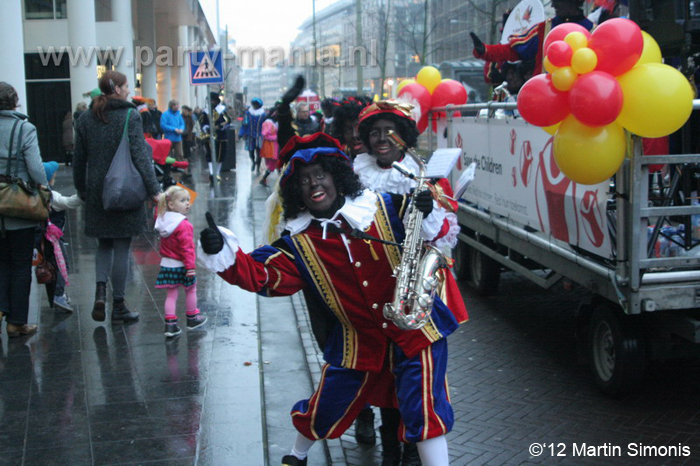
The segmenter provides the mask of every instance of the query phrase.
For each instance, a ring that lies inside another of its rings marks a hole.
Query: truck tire
[[[467,258],[466,269],[468,270],[467,277],[467,284],[478,294],[482,296],[486,296],[494,294],[497,292],[500,279],[500,273],[501,271],[500,264],[474,248],[464,245],[467,250]]]
[[[639,331],[629,322],[629,318],[609,304],[598,305],[593,312],[588,329],[588,339],[589,359],[594,378],[601,391],[609,397],[619,397],[639,388],[644,375],[646,360],[644,340]]]
[[[454,260],[453,269],[454,272],[458,281],[467,282],[469,274],[468,262],[468,250],[470,249],[467,244],[460,240],[452,251],[452,259]]]

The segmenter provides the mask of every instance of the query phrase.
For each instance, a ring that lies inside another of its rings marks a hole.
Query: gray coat
[[[105,238],[126,238],[135,236],[145,231],[147,227],[147,215],[145,205],[133,211],[104,211],[102,201],[104,180],[122,136],[128,109],[132,108],[128,129],[129,145],[133,163],[143,178],[147,193],[151,198],[161,191],[155,176],[152,158],[152,149],[144,139],[141,119],[135,106],[129,102],[116,99],[109,99],[104,113],[109,123],[102,122],[92,111],[92,107],[81,115],[76,124],[76,136],[74,158],[74,185],[85,202],[85,234],[90,237]]]
[[[21,179],[39,184],[48,185],[42,162],[35,126],[26,121],[27,116],[18,112],[9,110],[0,110],[0,174],[7,174],[14,175],[17,165],[17,176]],[[30,228],[38,226],[41,222],[10,217],[3,217],[4,229],[11,230]],[[19,143],[21,147],[17,159],[13,160],[11,169],[13,173],[8,173],[8,159],[10,140],[13,125],[17,120],[21,121],[16,128],[12,151],[15,156]],[[21,141],[18,141],[20,125],[23,125]]]

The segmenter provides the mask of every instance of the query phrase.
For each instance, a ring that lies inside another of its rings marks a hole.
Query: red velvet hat
[[[413,120],[412,111],[413,105],[406,103],[390,100],[379,101],[372,104],[365,108],[359,115],[359,124],[372,117],[384,114],[392,114],[404,118]]]

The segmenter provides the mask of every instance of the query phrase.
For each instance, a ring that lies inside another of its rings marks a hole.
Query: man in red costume
[[[582,10],[583,0],[553,0],[552,5],[555,11],[555,18],[548,19],[534,26],[521,35],[510,36],[508,44],[484,44],[476,34],[470,33],[474,43],[473,55],[477,58],[486,60],[485,73],[486,81],[497,85],[504,79],[496,80],[494,76],[494,69],[493,64],[498,64],[508,61],[513,62],[520,61],[534,61],[534,75],[542,73],[542,66],[544,51],[542,50],[545,38],[552,28],[564,23],[571,22],[577,23],[589,30],[593,29],[593,24],[584,16]]]

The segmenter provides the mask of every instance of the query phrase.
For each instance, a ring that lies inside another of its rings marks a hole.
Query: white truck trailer
[[[461,227],[460,243],[453,253],[456,274],[480,294],[496,293],[500,274],[505,268],[515,271],[546,289],[565,279],[584,287],[595,294],[595,298],[580,305],[576,316],[581,355],[589,362],[596,381],[603,392],[611,396],[621,395],[639,386],[649,360],[697,353],[700,340],[700,266],[699,227],[691,228],[700,218],[697,192],[689,192],[688,186],[696,185],[700,154],[642,156],[642,139],[630,136],[630,153],[613,179],[594,185],[580,185],[566,178],[558,169],[553,156],[552,136],[520,119],[505,116],[515,110],[514,103],[490,103],[448,107],[432,111],[448,110],[448,118],[438,121],[438,134],[429,136],[429,148],[460,147],[463,153],[452,173],[453,188],[469,163],[476,162],[476,177],[460,198],[458,216]],[[657,185],[650,180],[649,165],[667,164],[671,173]],[[451,117],[453,111],[460,111],[463,115],[485,113],[491,117]],[[700,108],[700,101],[694,101],[694,109]]]

